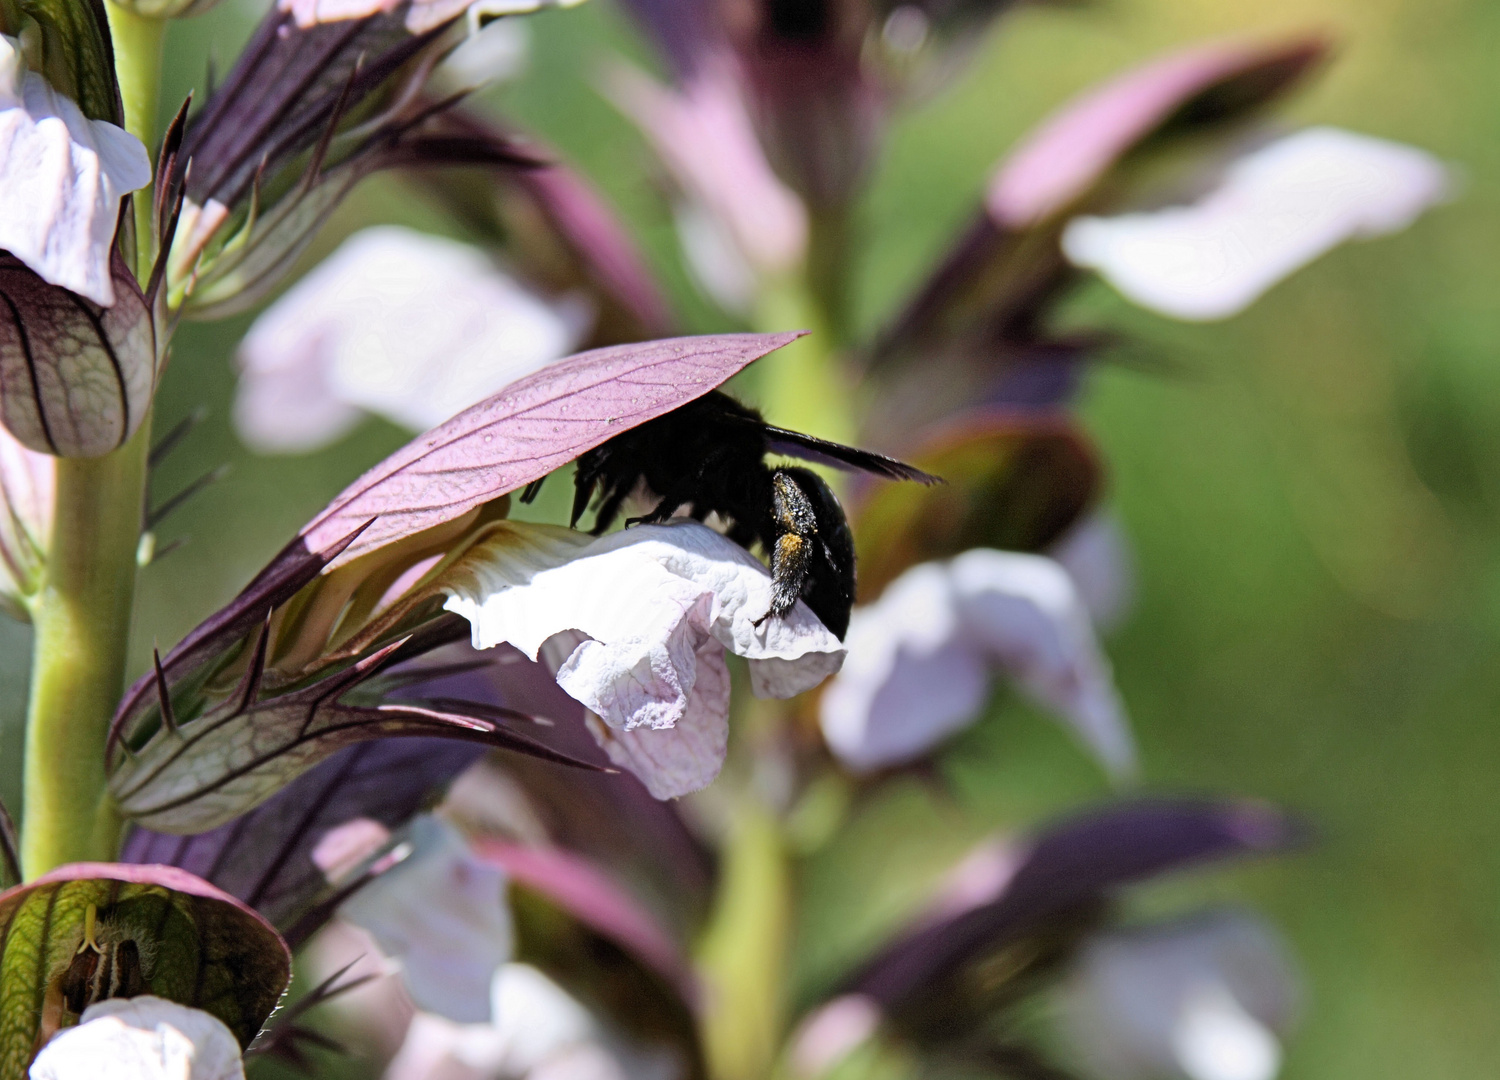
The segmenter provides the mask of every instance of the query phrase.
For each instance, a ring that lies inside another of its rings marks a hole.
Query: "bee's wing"
[[[766,425],[763,428],[769,451],[848,471],[864,471],[892,479],[915,481],[929,485],[941,482],[940,478],[893,458],[810,436],[797,432]]]

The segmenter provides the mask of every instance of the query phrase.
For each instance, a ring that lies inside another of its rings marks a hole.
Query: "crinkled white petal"
[[[109,308],[115,300],[109,262],[122,197],[150,183],[152,167],[142,142],[113,124],[87,119],[75,103],[52,89],[41,75],[26,71],[18,47],[12,38],[0,36],[0,245],[44,279]]]
[[[821,729],[830,748],[849,768],[866,771],[915,760],[977,717],[987,695],[988,671],[981,653],[963,642],[946,565],[931,563],[912,568],[890,585],[875,604],[855,609],[844,641],[849,653],[842,669],[825,690],[820,701]]]
[[[848,659],[821,699],[821,725],[830,748],[853,770],[870,770],[914,760],[978,718],[988,695],[988,672],[998,667],[1024,691],[1068,720],[1109,769],[1121,774],[1134,766],[1133,745],[1106,659],[1097,645],[1087,614],[1068,575],[1054,561],[1039,556],[975,549],[945,564],[930,563],[911,568],[889,586],[875,604],[854,610],[846,640]]]
[[[490,985],[497,969],[511,957],[514,936],[505,899],[506,877],[498,868],[471,856],[461,835],[434,817],[422,816],[411,824],[412,854],[359,891],[339,909],[342,917],[370,932],[385,953],[400,962],[404,981],[415,1005],[463,1024],[490,1020]]]
[[[730,676],[724,658],[723,646],[711,638],[697,651],[695,679],[683,714],[672,727],[639,726],[620,732],[602,723],[593,712],[588,714],[590,731],[615,765],[627,769],[641,779],[653,797],[663,800],[680,797],[708,786],[718,775],[727,753]]]
[[[587,637],[558,668],[559,685],[617,731],[673,727],[684,717],[698,674],[699,650],[711,640],[748,660],[754,694],[787,698],[810,689],[839,668],[845,654],[841,642],[800,602],[782,617],[768,619],[772,587],[767,569],[740,546],[695,521],[635,527],[598,538],[559,528],[509,522],[499,523],[442,584],[449,597],[445,607],[471,622],[473,646],[483,650],[507,641],[534,659],[552,635],[577,630]]]
[[[1166,1075],[1192,1080],[1272,1080],[1279,1068],[1281,1054],[1278,1034],[1290,1028],[1296,1012],[1297,984],[1285,950],[1275,932],[1261,920],[1239,911],[1208,913],[1169,923],[1100,934],[1083,949],[1060,989],[1058,1017],[1061,1030],[1091,1075],[1107,1080],[1152,1080]]]
[[[148,995],[127,999],[110,999],[86,1008],[78,1025],[63,1030],[45,1045],[29,1068],[30,1080],[244,1080],[240,1045],[225,1024],[209,1013]]]
[[[998,660],[1004,671],[1029,695],[1062,715],[1108,768],[1119,775],[1132,771],[1135,760],[1133,742],[1107,659],[1099,647],[1086,610],[1070,577],[1056,562],[1041,556],[975,549],[956,557],[950,564],[950,574],[966,640],[981,647]]]
[[[1184,320],[1220,320],[1242,311],[1277,282],[1346,240],[1400,231],[1451,191],[1449,170],[1435,158],[1417,148],[1321,126],[1278,140],[1246,156],[1227,169],[1221,186],[1194,205],[1106,218],[1082,216],[1069,224],[1063,236],[1063,250],[1074,265],[1099,271],[1116,289],[1141,306]]]
[[[241,378],[235,408],[235,423],[246,444],[265,452],[302,452],[325,445],[346,432],[365,411],[414,430],[425,430],[577,348],[593,319],[587,303],[578,297],[553,303],[536,296],[496,268],[484,253],[465,244],[395,226],[380,226],[358,232],[258,318],[240,348]]]

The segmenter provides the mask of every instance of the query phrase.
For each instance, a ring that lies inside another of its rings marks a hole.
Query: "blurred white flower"
[[[757,297],[760,277],[785,273],[800,262],[807,242],[807,212],[801,201],[775,174],[764,156],[735,75],[723,58],[706,58],[688,83],[677,89],[667,89],[638,71],[621,65],[614,71],[610,87],[617,104],[638,125],[672,175],[683,199],[676,212],[679,235],[688,266],[705,292],[729,311],[746,311]]]
[[[1001,670],[1032,698],[1061,714],[1113,774],[1127,774],[1134,768],[1134,750],[1123,709],[1082,602],[1069,575],[1050,558],[976,548],[948,562],[914,566],[890,584],[874,604],[855,609],[846,638],[848,660],[821,698],[821,724],[827,744],[846,765],[861,772],[912,761],[978,718],[988,697],[991,670]]]
[[[1274,1080],[1283,1056],[1278,1036],[1290,1028],[1296,1011],[1297,984],[1284,948],[1273,930],[1259,919],[1241,912],[1216,912],[1145,928],[1113,932],[1097,937],[1083,949],[1060,990],[1058,1022],[1090,1074],[1103,1080],[1154,1080],[1163,1076],[1189,1080]]]
[[[1135,569],[1130,545],[1117,520],[1108,513],[1096,512],[1075,524],[1048,552],[1070,575],[1096,629],[1106,631],[1116,628],[1129,614],[1135,600]]]
[[[845,652],[841,642],[800,602],[782,618],[768,618],[772,586],[766,568],[740,546],[695,521],[634,527],[597,538],[560,528],[502,521],[473,548],[442,583],[450,598],[445,606],[470,621],[474,648],[486,649],[507,641],[535,660],[553,637],[564,634],[568,651],[554,658],[558,684],[602,720],[595,733],[614,761],[638,775],[657,799],[675,797],[705,787],[722,767],[728,724],[729,682],[724,650],[746,658],[753,694],[762,697],[788,698],[812,688],[839,668]]]
[[[128,999],[108,999],[86,1008],[78,1025],[62,1030],[42,1048],[29,1069],[30,1080],[244,1080],[240,1045],[225,1024],[208,1013],[146,994]]]
[[[48,283],[58,285],[106,307],[114,306],[115,296],[109,263],[122,197],[150,183],[152,171],[145,147],[138,139],[113,124],[88,119],[74,102],[54,91],[40,74],[27,71],[16,40],[0,35],[0,245]]]
[[[496,971],[511,957],[513,932],[505,897],[506,879],[501,869],[472,857],[464,840],[454,829],[428,814],[413,820],[410,829],[411,854],[354,894],[340,909],[341,917],[369,932],[385,954],[399,962],[407,990],[417,1007],[465,1024],[490,1020],[489,990]]]
[[[572,352],[585,337],[593,317],[584,299],[542,300],[496,268],[483,252],[458,242],[393,226],[380,226],[358,232],[257,319],[239,352],[241,377],[233,415],[243,441],[261,452],[304,452],[328,444],[349,431],[367,411],[416,431],[435,426],[520,378]]]
[[[1141,306],[1178,319],[1203,321],[1225,318],[1242,311],[1280,280],[1348,239],[1375,237],[1405,229],[1427,208],[1447,197],[1452,185],[1448,170],[1436,158],[1416,148],[1328,127],[1317,127],[1277,140],[1243,157],[1228,168],[1219,187],[1195,204],[1108,218],[1080,217],[1069,224],[1063,236],[1063,251],[1076,266],[1098,270],[1116,289]]]
[[[418,1014],[413,1020],[403,1044],[385,1073],[385,1080],[478,1080],[551,1077],[555,1080],[623,1080],[626,1074],[613,1053],[602,1044],[602,1032],[587,1010],[542,972],[526,964],[508,963],[496,972],[490,988],[492,1024],[456,1024],[437,1016]]]

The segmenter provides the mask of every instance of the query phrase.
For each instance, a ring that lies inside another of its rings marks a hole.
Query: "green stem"
[[[51,544],[41,590],[31,603],[34,627],[32,679],[27,723],[22,857],[28,879],[69,861],[115,858],[121,824],[107,792],[103,755],[110,720],[124,685],[151,427],[149,414],[125,446],[100,458],[58,458]],[[153,145],[165,23],[136,16],[106,0],[128,130],[149,147]],[[136,199],[137,275],[144,280],[153,259],[149,189]]]
[[[158,107],[160,96],[164,39],[168,20],[138,15],[110,0],[105,0],[116,63],[116,71],[125,112],[126,128],[150,150],[155,146]],[[136,193],[133,204],[137,242],[136,276],[144,283],[155,258],[152,223],[152,200],[149,189]]]
[[[56,506],[43,588],[33,602],[33,663],[27,733],[23,862],[28,879],[66,862],[114,858],[118,831],[106,793],[103,753],[110,719],[122,693],[134,587],[149,434],[145,423],[124,447],[101,458],[62,458],[57,461]]]
[[[699,951],[699,962],[711,989],[702,1023],[709,1075],[715,1080],[764,1080],[780,1045],[784,1020],[783,990],[790,921],[790,871],[776,818],[752,797],[738,807],[723,853],[723,873],[714,912]]]

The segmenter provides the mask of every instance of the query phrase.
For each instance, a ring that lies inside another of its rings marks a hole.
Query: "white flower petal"
[[[248,445],[266,452],[300,452],[326,445],[351,428],[363,409],[416,431],[432,427],[512,382],[576,350],[593,319],[583,299],[550,302],[537,297],[496,268],[483,252],[457,242],[394,226],[380,226],[356,234],[259,317],[242,344],[239,357],[242,373],[235,409],[236,425]]]
[[[559,684],[615,730],[671,727],[684,717],[697,674],[698,651],[711,639],[749,661],[753,693],[786,698],[812,688],[840,667],[844,647],[801,602],[781,618],[764,618],[770,609],[770,578],[766,568],[741,547],[707,527],[691,522],[635,527],[595,539],[570,530],[508,522],[497,524],[443,585],[450,597],[445,607],[470,621],[476,649],[509,642],[534,659],[552,635],[576,629],[587,637],[558,668]]]
[[[494,1024],[506,1043],[505,1070],[506,1075],[523,1075],[567,1048],[598,1038],[599,1031],[594,1019],[583,1006],[543,972],[527,964],[508,963],[497,973],[491,987]]]
[[[1158,925],[1111,932],[1094,938],[1082,951],[1061,987],[1058,1015],[1062,1031],[1081,1058],[1088,1074],[1107,1080],[1148,1080],[1169,1076],[1200,1080],[1270,1080],[1280,1064],[1278,1036],[1291,1026],[1296,1012],[1297,984],[1284,948],[1273,930],[1258,918],[1239,912],[1222,910]]]
[[[205,1012],[148,995],[127,999],[110,999],[86,1008],[78,1025],[63,1030],[44,1046],[27,1073],[32,1080],[244,1080],[240,1046],[231,1031],[220,1020]]]
[[[1174,1051],[1182,1071],[1194,1080],[1273,1080],[1280,1070],[1281,1046],[1274,1034],[1244,1010],[1224,985],[1208,984],[1193,989],[1184,1005],[1173,1035]]]
[[[866,771],[915,760],[976,717],[987,696],[988,675],[981,653],[963,642],[946,565],[931,563],[913,567],[890,585],[875,604],[854,610],[845,640],[849,654],[841,671],[824,692],[820,703],[822,732],[830,748],[849,768]]]
[[[115,301],[109,262],[122,196],[151,182],[151,164],[141,141],[113,124],[87,119],[75,103],[54,91],[38,73],[27,72],[15,40],[0,35],[0,249],[8,250],[45,280],[109,308]]]
[[[491,83],[515,79],[523,73],[529,51],[530,31],[526,22],[513,19],[496,19],[481,27],[471,13],[469,33],[465,40],[444,58],[429,78],[428,89],[443,93],[457,93],[483,87]]]
[[[368,931],[386,954],[400,961],[407,990],[418,1007],[467,1024],[490,1019],[489,989],[495,972],[511,955],[513,934],[505,898],[506,877],[500,869],[471,857],[463,839],[451,827],[430,816],[416,818],[411,827],[412,854],[359,891],[339,909],[342,917]]]
[[[1075,265],[1097,270],[1130,300],[1163,314],[1186,320],[1214,320],[1237,314],[1283,278],[1346,240],[1400,231],[1451,190],[1447,168],[1429,154],[1412,147],[1322,126],[1283,138],[1242,158],[1227,170],[1222,185],[1195,205],[1107,218],[1081,217],[1070,223],[1063,237],[1064,252]]]
[[[629,770],[643,782],[652,796],[660,800],[676,798],[706,788],[719,774],[727,753],[730,677],[722,645],[710,639],[697,651],[696,676],[682,716],[669,728],[638,727],[620,732],[608,727],[592,712],[588,714],[589,729],[615,765]]]
[[[1121,774],[1133,768],[1134,748],[1106,659],[1098,647],[1085,610],[1068,575],[1054,561],[1039,556],[975,549],[945,564],[931,563],[911,568],[889,586],[875,604],[854,610],[846,640],[850,657],[821,700],[821,723],[827,744],[844,763],[855,770],[871,770],[916,759],[977,718],[987,698],[988,671],[997,665],[1033,698],[1064,715],[1109,769]]]
[[[1118,521],[1109,513],[1094,513],[1070,529],[1048,552],[1068,573],[1088,611],[1094,627],[1103,632],[1119,626],[1130,613],[1135,599],[1135,569],[1131,547]]]
[[[949,568],[960,614],[966,628],[966,639],[988,650],[1017,684],[1033,698],[1063,715],[1107,767],[1116,774],[1127,774],[1135,767],[1134,749],[1123,706],[1114,687],[1109,663],[1097,643],[1085,608],[1068,574],[1053,560],[1034,555],[975,549],[954,558]]]
[[[599,1037],[598,1027],[589,1012],[545,974],[530,965],[509,962],[496,971],[490,986],[492,1023],[461,1024],[420,1012],[412,1021],[404,1042],[385,1073],[385,1080],[436,1080],[440,1077],[524,1077],[545,1062]]]

